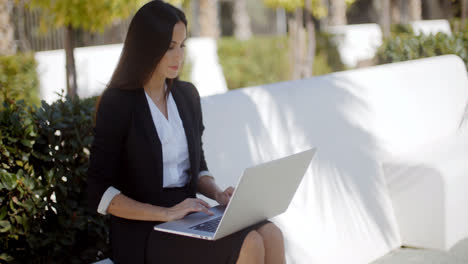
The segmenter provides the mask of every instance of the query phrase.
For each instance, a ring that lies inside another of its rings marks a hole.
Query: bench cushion
[[[468,237],[468,212],[467,208],[468,200],[466,193],[468,185],[468,131],[463,130],[452,136],[432,142],[418,149],[387,161],[384,165],[384,171],[389,187],[390,194],[401,234],[402,244],[410,246],[447,250],[464,238]]]

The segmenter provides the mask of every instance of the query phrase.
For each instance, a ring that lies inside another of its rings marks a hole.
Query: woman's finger
[[[206,207],[209,208],[210,206],[208,203],[200,199],[196,199],[196,203],[197,202]]]
[[[232,187],[228,187],[225,191],[229,196],[230,198],[232,196],[234,192],[234,188]]]
[[[221,197],[220,202],[222,205],[226,205],[229,201],[229,195],[224,192],[223,192]]]
[[[213,215],[214,213],[207,208],[207,207],[202,204],[198,203],[196,207],[196,208],[198,211],[202,211],[209,215]]]
[[[188,208],[189,212],[187,213],[194,212],[198,212],[202,211],[210,215],[211,215],[215,214],[213,212],[209,210],[209,204],[199,199],[193,199],[192,203],[188,205]]]

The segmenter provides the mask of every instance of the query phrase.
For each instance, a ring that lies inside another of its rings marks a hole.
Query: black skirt
[[[214,263],[218,264],[225,263],[236,263],[244,240],[248,233],[253,230],[257,229],[270,222],[268,221],[263,221],[225,237],[215,241],[204,240],[200,239],[183,236],[152,230],[148,237],[145,253],[147,264],[166,263],[173,263],[177,264],[188,263],[192,264],[197,263]],[[181,202],[188,197],[187,192],[182,188],[176,188],[172,189],[165,189],[164,194],[165,199],[164,204],[169,207]]]

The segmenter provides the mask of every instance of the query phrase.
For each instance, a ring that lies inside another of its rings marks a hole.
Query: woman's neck
[[[155,96],[157,100],[158,99],[161,99],[162,96],[164,96],[165,90],[165,83],[166,79],[165,78],[153,76],[144,86],[145,91],[152,96]]]

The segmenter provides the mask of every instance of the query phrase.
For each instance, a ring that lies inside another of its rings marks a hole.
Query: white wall
[[[382,33],[378,24],[358,24],[354,25],[333,26],[326,29],[335,36],[333,39],[338,48],[342,62],[349,67],[356,67],[358,62],[362,60],[367,60],[373,58],[377,50],[382,44]]]
[[[364,60],[372,59],[375,55],[378,49],[382,44],[382,34],[380,26],[377,24],[369,23],[371,24],[360,24],[336,26],[327,27],[327,31],[335,35],[332,39],[336,44],[343,63],[350,68],[356,67],[359,61]],[[435,34],[439,32],[445,33],[451,35],[450,23],[446,20],[422,20],[420,21],[414,21],[410,23],[416,34]]]
[[[413,28],[414,32],[417,34],[426,34],[424,35],[434,34],[434,35],[440,32],[445,34],[450,35],[452,34],[449,22],[446,20],[423,20],[419,21],[414,21],[410,23]]]
[[[191,62],[191,81],[198,89],[201,96],[205,96],[227,92],[228,90],[221,65],[219,64],[217,52],[217,43],[215,39],[211,38],[191,38],[187,40],[187,59],[190,64]]]
[[[109,45],[75,48],[75,57],[77,74],[78,90],[78,95],[83,98],[100,94],[108,83],[118,62],[123,44]],[[187,52],[186,56],[192,65],[191,78],[202,96],[211,95],[226,92],[227,88],[223,73],[217,59],[216,44],[216,40],[199,38],[187,40]],[[50,51],[38,52],[34,55],[38,63],[38,71],[40,83],[40,98],[50,103],[60,98],[55,93],[60,93],[62,89],[66,91],[65,72],[65,54],[64,50],[54,50]]]

